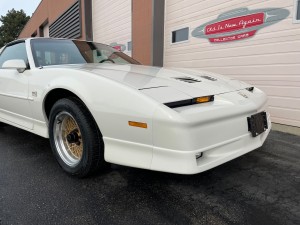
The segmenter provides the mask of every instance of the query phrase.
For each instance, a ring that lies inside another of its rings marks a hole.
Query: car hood
[[[220,75],[209,72],[179,68],[165,68],[137,65],[118,65],[106,63],[101,64],[89,64],[81,65],[78,69],[90,72],[96,75],[104,77],[134,88],[154,98],[160,102],[164,102],[204,96],[215,95],[236,91],[250,87],[249,85],[243,82]]]

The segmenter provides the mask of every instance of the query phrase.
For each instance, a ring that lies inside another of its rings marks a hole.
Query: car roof
[[[5,48],[8,46],[14,45],[14,44],[27,41],[28,40],[44,39],[53,40],[66,40],[75,41],[90,42],[94,42],[92,41],[84,40],[74,39],[62,38],[46,37],[32,37],[28,38],[24,38],[15,40],[7,44],[0,49],[0,55],[1,53],[4,49]],[[100,43],[99,43],[100,44],[105,45],[109,47],[113,47],[109,45],[108,44]]]
[[[62,40],[72,40],[81,41],[85,41],[83,40],[74,39],[60,38],[44,37],[31,37],[29,38],[24,38],[15,40],[6,44],[4,47],[12,45],[16,43],[23,42],[27,40],[40,39],[47,39]]]
[[[27,39],[18,39],[13,41],[12,41],[6,44],[5,46],[8,46],[16,43],[23,42]]]

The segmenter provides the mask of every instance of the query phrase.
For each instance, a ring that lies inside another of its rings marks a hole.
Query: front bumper
[[[178,108],[177,113],[172,117],[166,117],[157,110],[155,117],[153,138],[154,142],[153,153],[150,169],[160,171],[183,174],[193,174],[202,172],[222,164],[258,148],[262,146],[270,131],[271,125],[270,114],[267,112],[267,117],[268,129],[261,134],[254,138],[248,130],[248,124],[247,117],[263,111],[267,111],[267,96],[257,89],[252,93],[247,93],[247,99],[239,92],[227,93],[217,96],[214,102],[196,106]],[[197,158],[202,152],[202,157]]]
[[[267,112],[268,129],[261,134],[255,137],[248,131],[248,122],[247,118],[260,112],[267,111],[267,98],[265,94],[259,90],[255,90],[252,94],[249,93],[247,98],[237,92],[226,93],[216,96],[214,102],[171,109],[162,105],[157,107],[153,116],[152,123],[149,123],[149,129],[142,130],[138,129],[132,129],[132,133],[128,133],[128,137],[132,138],[137,137],[151,137],[151,146],[143,141],[139,142],[108,137],[103,137],[105,145],[105,161],[113,163],[128,166],[165,172],[184,174],[194,174],[202,172],[215,167],[249,152],[262,146],[270,131],[271,127],[270,115]],[[202,157],[197,159],[197,156],[202,153]]]
[[[202,172],[210,169],[236,158],[256,149],[262,146],[268,135],[271,129],[270,117],[268,117],[268,128],[265,132],[258,136],[254,138],[252,137],[251,132],[238,137],[203,148],[191,151],[172,150],[168,149],[154,147],[153,152],[153,157],[151,165],[151,170],[161,171],[173,173],[184,174],[194,174]],[[197,159],[196,157],[199,153],[203,153],[202,157]]]

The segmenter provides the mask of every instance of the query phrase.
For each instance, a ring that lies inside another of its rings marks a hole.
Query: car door
[[[2,68],[4,62],[8,60],[17,59],[21,59],[28,63],[26,48],[24,40],[20,42],[15,42],[7,46],[2,51],[0,55],[0,119],[4,122],[10,122],[18,126],[29,129],[33,129],[32,113],[29,106],[28,85],[28,77],[31,73],[29,69],[25,70],[25,72],[21,73],[18,72],[17,69],[6,69]]]

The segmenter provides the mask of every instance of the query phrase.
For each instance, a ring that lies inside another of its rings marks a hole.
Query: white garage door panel
[[[257,86],[266,92],[270,97],[270,103],[271,114],[274,122],[300,127],[300,24],[293,23],[294,7],[294,0],[267,0],[263,1],[259,0],[220,0],[216,1],[206,0],[201,1],[197,0],[182,1],[166,0],[165,42],[164,61],[164,65],[168,67],[185,67],[206,70],[231,76],[235,78],[240,79]],[[270,8],[283,8],[290,11],[290,15],[285,19],[271,26],[267,26],[257,31],[254,37],[238,41],[217,44],[211,43],[208,39],[192,37],[191,33],[196,28],[210,21],[217,19],[219,15],[232,10],[240,9],[247,8],[251,10]],[[189,40],[182,43],[171,44],[171,35],[173,31],[186,27],[190,27]]]
[[[291,108],[295,109],[300,110],[300,99],[281,97],[269,96],[269,105],[272,105],[274,107],[278,107]]]
[[[190,49],[191,50],[170,53],[166,55],[168,58],[168,62],[176,61],[178,61],[178,57],[189,57],[189,59],[197,59],[201,60],[208,59],[216,59],[216,54],[220,54],[224,57],[229,58],[235,58],[245,56],[245,57],[250,55],[258,57],[262,56],[273,55],[277,55],[295,53],[295,54],[300,52],[296,49],[300,49],[300,40],[295,41],[285,42],[280,43],[276,42],[276,43],[265,44],[262,49],[260,45],[252,46],[241,46],[235,48],[236,51],[232,51],[232,49],[224,48],[226,49],[216,49],[210,50],[209,48],[205,50],[201,51],[201,54]]]
[[[131,41],[131,20],[132,16],[131,5],[131,0],[116,0],[112,1],[102,0],[93,0],[93,25],[94,41],[103,43],[108,44],[116,43],[121,45],[125,45],[126,49],[125,53],[130,55],[132,53],[127,51],[127,43]]]
[[[283,74],[288,75],[298,75],[299,77],[300,65],[274,65],[252,66],[238,66],[220,67],[214,66],[216,67],[203,67],[199,68],[198,65],[194,64],[193,65],[189,67],[195,69],[208,70],[217,73],[223,74],[226,75],[234,75],[240,79],[242,79],[244,74],[248,75],[251,74],[272,75],[279,75]],[[167,67],[184,67],[184,65],[187,65],[187,62],[177,62],[175,63],[168,63]]]
[[[117,21],[118,25],[124,23],[129,23],[127,22],[129,21],[125,20],[120,21],[120,16],[117,10],[116,12],[105,15],[103,15],[99,16],[97,21],[94,22],[99,23],[101,23],[102,26],[109,27],[116,27],[116,23]],[[131,15],[131,11],[126,11],[128,12],[124,12],[122,16],[127,17]],[[103,21],[103,18],[110,18],[108,21],[107,19]],[[123,9],[122,7],[121,10]]]
[[[263,66],[245,66],[241,67],[236,66],[232,67],[212,67],[208,68],[206,67],[200,68],[204,70],[209,70],[213,72],[220,73],[226,75],[233,75],[239,79],[243,80],[243,75],[255,74],[262,75],[283,75],[281,74],[288,75],[295,75],[299,76],[300,66],[300,65],[268,65]],[[178,67],[179,63],[174,63],[173,66]],[[197,65],[193,65],[193,68],[196,69],[198,68]]]
[[[289,87],[283,86],[279,87],[275,86],[260,86],[259,84],[258,88],[262,89],[270,96],[284,97],[288,97],[293,98],[300,99],[300,87]]]
[[[117,26],[112,26],[108,25],[106,30],[103,34],[102,32],[101,38],[106,39],[110,39],[122,36],[128,36],[128,24],[126,23],[121,23],[116,27]]]
[[[173,0],[167,0],[167,13],[168,19],[167,24],[170,25],[173,23],[177,23],[184,20],[186,22],[196,22],[194,21],[200,22],[204,19],[207,21],[214,19],[220,14],[224,13],[233,9],[248,7],[250,9],[279,7],[280,8],[292,8],[293,4],[292,0],[284,1],[286,0],[269,0],[265,1],[257,0],[224,0],[214,1],[208,0],[199,2],[198,0],[192,1],[182,1],[175,5],[172,5],[172,7],[168,8],[168,2],[172,2]]]
[[[270,106],[269,108],[271,112],[272,113],[276,115],[280,118],[287,119],[294,121],[300,121],[300,110],[292,109],[288,109],[277,107]]]
[[[280,82],[284,81],[293,83],[296,82],[297,87],[300,80],[300,76],[296,75],[266,75],[262,74],[260,75],[243,75],[243,80],[247,81],[258,82]],[[230,77],[237,78],[236,76],[232,76]],[[282,86],[282,82],[281,85],[279,86]]]
[[[299,44],[294,41],[299,41],[300,31],[300,25],[299,28],[279,31],[275,33],[274,32],[258,34],[255,38],[255,44],[252,39],[242,41],[228,44],[216,44],[212,45],[211,43],[202,41],[198,43],[193,41],[189,41],[188,43],[182,44],[176,44],[171,46],[165,54],[165,59],[167,60],[169,55],[178,54],[182,54],[200,52],[196,50],[201,48],[201,53],[211,52],[216,51],[224,52],[229,51],[233,52],[234,54],[238,54],[241,48],[247,48],[246,52],[247,51],[252,51],[247,54],[250,55],[254,51],[262,52],[264,49],[274,45],[278,46],[281,44],[295,46],[294,51],[299,51]],[[165,40],[171,40],[171,37],[170,37]],[[166,44],[170,45],[170,42],[166,42]],[[292,23],[292,20],[289,21]],[[230,48],[227,46],[230,45]],[[231,50],[234,48],[234,51]],[[276,49],[273,50],[276,52]]]
[[[251,80],[246,81],[254,85],[261,86],[274,86],[282,87],[283,83],[285,87],[296,87],[300,89],[300,81],[285,80],[267,80],[261,81]]]
[[[206,59],[207,56],[202,54],[200,56],[199,54],[187,55],[182,54],[179,56],[175,56],[169,57],[168,63],[178,62],[178,57],[180,57],[179,59],[182,63],[186,61],[186,65],[189,67],[195,64],[199,67],[213,67],[217,65],[226,67],[231,66],[244,66],[258,65],[289,64],[300,64],[300,51],[295,53],[281,53],[261,55],[242,56],[226,57],[228,56],[219,57],[218,59],[214,58]],[[220,58],[222,60],[220,63]]]

